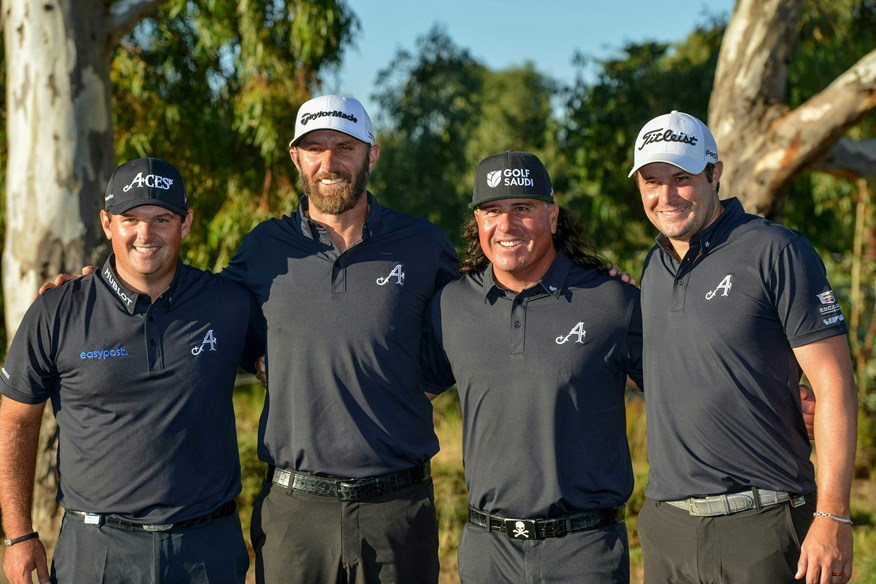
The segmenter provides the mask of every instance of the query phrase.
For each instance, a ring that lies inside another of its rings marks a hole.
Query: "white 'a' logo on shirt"
[[[392,270],[386,277],[377,278],[376,283],[381,286],[385,285],[390,282],[390,279],[394,277],[396,279],[395,284],[400,286],[404,284],[405,275],[402,264],[397,264]]]
[[[574,327],[566,336],[561,335],[556,338],[556,344],[563,344],[569,341],[572,336],[576,336],[577,338],[574,342],[578,343],[583,344],[583,340],[586,335],[583,322],[578,322]]]
[[[196,356],[200,354],[204,351],[206,345],[209,345],[211,351],[216,351],[217,340],[214,334],[213,329],[209,329],[204,338],[201,342],[199,346],[192,348],[191,353]]]
[[[731,275],[726,275],[719,284],[716,289],[708,292],[705,296],[706,300],[710,300],[715,297],[719,290],[723,290],[722,296],[728,296],[732,285],[731,281],[732,277]]]

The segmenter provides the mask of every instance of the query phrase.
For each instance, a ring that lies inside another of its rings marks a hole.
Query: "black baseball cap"
[[[141,205],[154,205],[163,207],[185,217],[187,210],[187,198],[183,179],[178,170],[168,162],[153,157],[145,157],[126,162],[116,169],[108,182],[105,194],[105,211],[114,214],[119,214]]]
[[[477,167],[472,201],[468,207],[475,208],[484,203],[495,200],[517,198],[539,199],[550,203],[554,202],[552,183],[547,170],[536,155],[526,152],[508,151],[485,158]]]

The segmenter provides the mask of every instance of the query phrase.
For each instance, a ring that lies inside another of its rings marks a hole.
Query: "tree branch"
[[[108,33],[110,46],[115,46],[122,37],[128,32],[145,16],[162,4],[166,0],[120,0],[113,4],[110,11],[111,21],[108,27]]]
[[[876,108],[876,49],[862,58],[853,66],[837,78],[826,88],[796,108],[775,121],[769,131],[770,156],[762,156],[754,166],[755,172],[773,174],[774,180],[785,181],[798,171],[815,163],[837,144],[850,127],[854,126],[869,112]],[[844,149],[837,152],[837,156],[852,155],[859,164],[863,155],[866,159],[866,148],[856,154],[850,145],[854,142],[848,141]]]
[[[834,175],[852,179],[863,178],[867,179],[876,177],[876,139],[861,141],[854,141],[847,139],[842,139],[836,144],[810,168],[815,171],[825,172]]]

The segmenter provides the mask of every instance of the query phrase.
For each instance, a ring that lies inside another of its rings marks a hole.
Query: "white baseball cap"
[[[718,153],[715,139],[706,125],[694,116],[673,110],[671,113],[658,116],[647,123],[639,133],[635,143],[634,164],[628,176],[632,176],[642,167],[650,163],[661,162],[674,165],[691,174],[700,174],[708,163],[718,163]]]
[[[308,100],[299,108],[296,120],[294,137],[289,145],[290,149],[306,134],[316,130],[335,130],[349,135],[371,145],[375,144],[371,120],[363,106],[357,99],[335,95],[325,95]]]

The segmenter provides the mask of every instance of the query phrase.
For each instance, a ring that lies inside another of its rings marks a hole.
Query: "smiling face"
[[[313,207],[320,213],[331,215],[339,215],[353,208],[363,197],[366,191],[368,176],[379,156],[379,145],[371,146],[344,133],[332,130],[318,130],[305,134],[290,151],[292,159],[299,171],[303,189]]]
[[[661,162],[645,165],[637,172],[636,179],[646,214],[654,226],[670,240],[680,260],[687,251],[690,239],[709,225],[719,216],[722,210],[717,191],[717,185],[723,169],[721,161],[715,164],[710,182],[706,171],[693,175],[673,165]]]
[[[118,275],[127,286],[140,293],[148,294],[153,300],[170,285],[176,270],[181,240],[188,235],[193,213],[188,211],[185,218],[163,207],[152,205],[141,205],[117,215],[111,215],[105,211],[101,211],[101,223],[106,236],[111,242],[115,258],[115,265]]]
[[[557,205],[538,200],[521,198],[492,201],[480,205],[475,211],[480,245],[485,255],[492,264],[494,277],[499,284],[512,291],[519,292],[539,281],[549,269],[557,254],[551,238],[556,231],[559,209]]]

